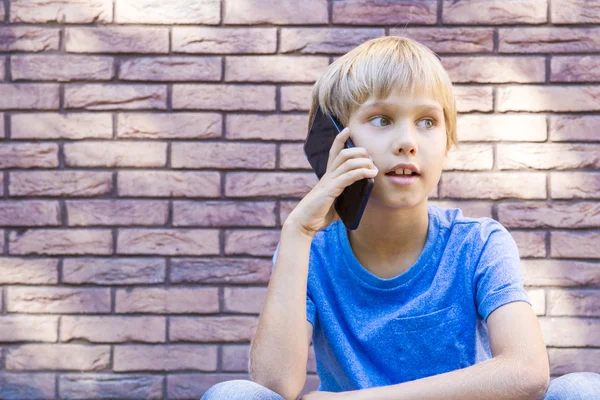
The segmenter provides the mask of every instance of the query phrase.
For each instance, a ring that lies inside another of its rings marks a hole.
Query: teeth
[[[396,171],[395,169],[395,174],[398,175],[411,175],[412,173],[413,172],[409,169],[397,169]]]

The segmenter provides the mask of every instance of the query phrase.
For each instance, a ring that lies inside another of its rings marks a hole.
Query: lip
[[[404,169],[408,169],[415,173],[420,174],[419,169],[415,166],[413,164],[409,164],[403,163],[402,164],[398,164],[386,172],[386,175],[389,174],[389,173],[401,168]]]
[[[386,177],[391,180],[394,184],[403,185],[407,186],[412,184],[418,180],[420,176],[418,175],[411,176],[395,175],[390,175],[386,174]]]

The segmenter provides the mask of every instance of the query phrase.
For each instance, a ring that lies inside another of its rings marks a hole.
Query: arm
[[[343,393],[345,399],[352,400],[366,399],[373,400],[385,399],[414,400],[538,400],[543,398],[549,382],[549,367],[547,354],[539,323],[530,305],[524,302],[512,302],[498,308],[491,313],[487,321],[493,359],[470,367],[400,384]]]
[[[267,295],[259,319],[258,325],[251,344],[249,363],[249,373],[254,381],[276,392],[287,399],[296,399],[305,384],[309,345],[312,335],[312,325],[306,319],[306,302],[309,254],[312,238],[291,226],[283,224],[279,249],[275,266],[268,286]]]

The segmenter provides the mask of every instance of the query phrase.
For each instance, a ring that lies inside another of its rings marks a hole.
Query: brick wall
[[[221,380],[246,377],[247,351],[266,292],[274,250],[283,220],[317,181],[302,154],[311,86],[332,60],[371,37],[402,34],[419,40],[440,54],[456,86],[460,150],[453,152],[431,204],[461,207],[468,216],[492,216],[510,229],[520,247],[524,276],[548,346],[552,377],[575,371],[600,371],[600,85],[600,2],[577,0],[508,1],[504,0],[422,1],[363,0],[1,0],[0,9],[0,238],[3,245],[0,260],[0,398],[199,398],[206,388]],[[316,386],[314,359],[310,357],[308,389]]]

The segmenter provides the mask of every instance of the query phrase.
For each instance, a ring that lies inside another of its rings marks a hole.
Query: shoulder
[[[440,229],[448,231],[449,235],[460,239],[463,244],[469,243],[475,247],[481,247],[491,240],[499,240],[497,239],[512,241],[512,237],[508,231],[501,223],[494,219],[489,217],[469,217],[465,216],[460,208],[445,208],[433,205],[429,205],[430,215],[432,215],[437,219]]]

